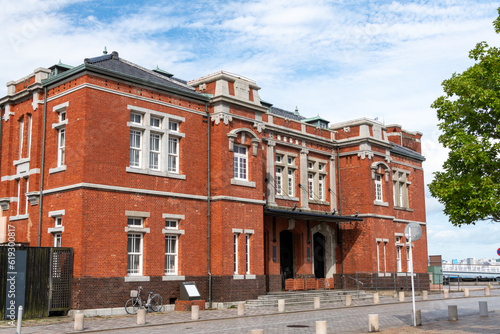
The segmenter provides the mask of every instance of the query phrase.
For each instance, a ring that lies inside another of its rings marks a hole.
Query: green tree
[[[456,226],[474,224],[478,221],[485,220],[500,222],[500,50],[496,47],[491,47],[485,42],[481,42],[468,54],[476,63],[461,74],[454,73],[451,78],[442,83],[445,95],[438,98],[431,106],[436,109],[442,134],[438,140],[449,150],[448,157],[443,166],[444,172],[434,172],[435,179],[429,184],[430,193],[445,206],[444,213],[449,216],[450,222]],[[499,16],[493,23],[496,32],[500,34],[500,8],[498,8]]]

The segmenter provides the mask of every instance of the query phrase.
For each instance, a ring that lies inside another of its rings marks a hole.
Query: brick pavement
[[[375,306],[369,301],[356,301],[352,307],[345,307],[340,303],[322,305],[322,310],[312,310],[312,305],[308,307],[288,307],[284,314],[278,314],[276,309],[247,309],[244,317],[238,317],[236,309],[200,311],[200,321],[190,321],[190,312],[166,312],[158,314],[147,314],[147,326],[137,326],[135,316],[121,316],[85,318],[85,332],[130,333],[138,334],[143,333],[209,333],[250,333],[251,329],[264,328],[266,333],[315,333],[315,321],[327,320],[329,333],[365,333],[368,329],[368,314],[373,313],[379,314],[381,332],[389,334],[400,333],[500,333],[500,290],[492,290],[492,295],[486,298],[481,291],[472,291],[470,298],[463,298],[463,293],[453,293],[450,299],[442,299],[440,295],[429,295],[429,301],[422,301],[421,297],[417,297],[416,309],[421,309],[423,326],[415,328],[408,326],[412,309],[411,298],[407,298],[405,303],[400,303],[390,297],[381,298],[381,304]],[[49,324],[23,327],[22,334],[74,333],[73,324],[66,316],[65,318],[48,318]],[[447,305],[458,305],[459,321],[449,323]],[[479,317],[478,301],[488,301],[489,317]],[[0,328],[0,334],[14,332],[12,328]],[[29,320],[28,324],[37,323]],[[7,324],[2,322],[2,327]]]

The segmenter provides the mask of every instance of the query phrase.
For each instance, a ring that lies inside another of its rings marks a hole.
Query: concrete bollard
[[[264,329],[253,329],[252,331],[251,329],[251,334],[264,334]]]
[[[373,296],[373,303],[375,304],[379,304],[379,293],[374,293]]]
[[[479,301],[479,312],[481,317],[487,317],[488,315],[488,309],[487,302],[485,301]]]
[[[369,332],[378,332],[379,330],[379,319],[378,314],[370,314],[368,315],[369,319]]]
[[[444,299],[448,299],[449,297],[449,290],[443,290]]]
[[[281,312],[285,312],[285,300],[283,299],[279,299],[278,302],[278,312],[283,313]]]
[[[425,290],[423,291],[422,292],[422,299],[424,300],[428,300],[428,292],[429,291]]]
[[[351,306],[352,304],[352,296],[350,295],[346,295],[345,298],[346,298],[345,301],[346,306]]]
[[[83,331],[84,329],[84,314],[79,311],[76,312],[74,316],[74,330],[77,331]]]
[[[314,297],[314,309],[320,309],[320,297]]]
[[[412,311],[411,316],[411,326],[414,326],[416,323],[416,326],[422,326],[421,311],[422,310],[415,310],[415,314],[416,322],[414,320],[414,315]]]
[[[457,305],[448,305],[449,321],[457,321],[458,319],[458,312]]]
[[[464,297],[469,297],[469,288],[465,288],[464,291]]]
[[[146,322],[146,309],[142,308],[140,308],[137,312],[137,325],[144,325]]]
[[[490,296],[490,288],[489,287],[485,287],[484,290],[485,297],[486,296]]]
[[[199,305],[192,305],[191,310],[191,319],[194,320],[199,320]]]
[[[316,334],[327,334],[327,321],[316,321]]]
[[[237,312],[238,316],[244,316],[245,312],[245,303],[243,302],[239,302],[237,308]]]
[[[494,288],[493,287],[493,286],[490,282],[487,287],[490,289]]]
[[[404,291],[399,291],[399,300],[400,302],[404,302],[405,300],[405,295]]]

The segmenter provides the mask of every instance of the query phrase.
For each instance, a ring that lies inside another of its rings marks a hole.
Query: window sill
[[[9,221],[14,221],[27,219],[29,218],[29,214],[27,214],[23,215],[11,216],[9,218]]]
[[[185,276],[175,275],[164,275],[166,276],[162,276],[162,281],[183,281],[185,280]]]
[[[146,282],[150,281],[150,277],[148,276],[124,276],[125,282]]]
[[[394,207],[395,210],[399,210],[413,212],[413,209],[402,207],[394,206]]]
[[[256,275],[247,274],[246,276],[245,274],[245,279],[256,279]]]
[[[61,122],[52,124],[52,128],[57,130],[64,127],[68,124],[68,120],[67,119]]]
[[[18,160],[14,160],[13,163],[14,167],[15,166],[25,163],[30,162],[30,157],[26,158],[23,158]]]
[[[57,226],[59,227],[48,228],[48,233],[53,233],[64,232],[64,226]]]
[[[64,171],[66,171],[66,165],[64,165],[54,168],[49,169],[49,174],[52,174]]]
[[[165,172],[146,169],[142,169],[133,167],[126,167],[126,172],[147,175],[163,177],[179,179],[185,180],[187,176],[183,175]]]
[[[185,231],[184,230],[168,229],[162,229],[162,233],[165,234],[169,234],[184,235],[185,233]]]
[[[240,186],[256,188],[256,184],[255,182],[251,182],[249,181],[236,179],[232,178],[231,180],[231,184]]]
[[[278,194],[274,197],[277,199],[287,200],[290,201],[294,201],[298,202],[299,200],[299,198],[295,197],[289,197],[281,195],[278,195]]]
[[[150,228],[136,227],[132,226],[128,226],[126,227],[125,228],[125,232],[129,232],[144,233],[150,233]]]
[[[243,275],[235,274],[234,276],[233,274],[233,279],[236,280],[242,280],[246,277]]]
[[[374,203],[374,205],[388,207],[389,205],[389,203],[388,202],[384,202],[375,200]]]
[[[378,273],[378,277],[391,277],[391,273]]]
[[[328,205],[330,204],[329,202],[314,200],[309,199],[309,203],[312,204],[324,205]]]

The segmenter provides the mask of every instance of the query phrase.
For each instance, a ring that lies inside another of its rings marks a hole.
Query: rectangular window
[[[234,274],[238,274],[238,238],[239,234],[235,232],[234,237],[234,247],[233,251],[234,259]]]
[[[161,119],[159,118],[151,117],[150,120],[150,126],[156,128],[161,128]]]
[[[159,164],[160,162],[160,146],[161,136],[158,134],[150,134],[150,153],[149,164],[149,168],[155,170],[159,170],[160,168]]]
[[[407,267],[407,272],[411,272],[411,264],[410,251],[410,247],[407,247],[406,250]]]
[[[178,222],[175,220],[165,220],[165,228],[168,229],[178,229]]]
[[[30,155],[32,135],[32,115],[28,115],[28,119],[27,140],[27,156],[29,159]]]
[[[243,180],[247,180],[247,148],[243,146],[235,145],[234,148],[234,178],[237,179]]]
[[[165,275],[177,275],[178,259],[178,244],[177,240],[178,236],[176,235],[166,235],[165,238]]]
[[[128,264],[127,273],[130,275],[140,275],[142,272],[142,244],[143,236],[142,234],[130,233],[128,236],[128,242],[127,246],[128,256]]]
[[[393,174],[393,186],[394,184],[393,190],[394,206],[402,208],[409,208],[409,202],[408,187],[409,183],[408,180],[409,174],[404,172],[394,171]]]
[[[283,156],[278,154],[276,156],[276,163],[281,163],[283,158]]]
[[[178,153],[179,147],[179,141],[177,138],[169,137],[168,146],[168,171],[174,173],[178,173],[179,171],[178,163],[179,151]]]
[[[382,176],[378,174],[376,174],[375,177],[375,200],[378,201],[382,202],[383,201],[382,188]]]
[[[246,234],[246,248],[245,246],[246,252],[246,274],[250,274],[250,234]]]
[[[54,247],[61,247],[62,241],[62,233],[54,233]]]
[[[142,227],[143,225],[143,220],[140,218],[128,218],[127,225],[128,223],[128,226]]]
[[[295,163],[295,158],[293,157],[288,157],[288,164],[290,165],[294,165]]]
[[[324,202],[325,198],[324,176],[322,175],[319,176],[318,187],[319,197],[322,202],[323,200]]]
[[[62,218],[60,215],[59,217],[55,217],[55,227],[61,227],[62,225]]]
[[[15,215],[19,215],[20,214],[21,196],[21,179],[17,179],[17,214]]]
[[[283,189],[282,174],[282,168],[280,167],[276,167],[276,193],[277,195],[281,195],[283,194],[282,187]]]
[[[397,268],[397,272],[402,272],[402,264],[401,260],[402,246],[398,246],[396,247],[397,253],[396,251]]]
[[[58,139],[58,162],[57,166],[59,167],[64,165],[65,163],[65,128],[63,128],[59,130]]]
[[[131,113],[130,116],[130,121],[131,123],[142,124],[142,115],[134,113]]]
[[[308,175],[308,184],[309,198],[310,200],[314,200],[314,174],[310,173]]]
[[[295,196],[294,195],[294,178],[295,178],[294,174],[294,170],[292,169],[288,169],[288,195],[291,197]]]
[[[174,132],[178,132],[179,130],[179,124],[176,122],[169,122],[169,130]]]
[[[141,165],[140,161],[141,151],[141,139],[142,133],[139,131],[135,130],[131,130],[130,133],[130,166],[133,167],[140,167]]]
[[[19,150],[18,159],[21,159],[22,157],[23,144],[24,132],[24,119],[21,119],[19,122]]]
[[[380,272],[380,243],[382,242],[378,241],[377,242],[377,248],[376,252],[377,258],[377,272]]]
[[[28,196],[26,195],[29,191],[29,178],[27,177],[26,176],[25,181],[26,187],[24,195],[25,197],[25,210],[24,214],[27,215],[28,213],[28,202],[29,204]]]

